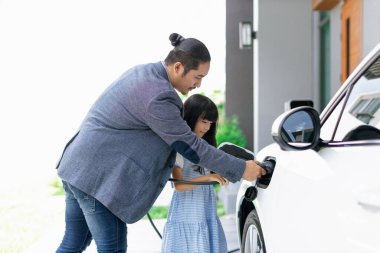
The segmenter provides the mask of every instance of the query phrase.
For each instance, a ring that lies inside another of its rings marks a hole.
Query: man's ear
[[[173,68],[175,73],[178,74],[182,74],[182,73],[184,69],[184,67],[182,63],[180,62],[176,62],[175,64],[174,62]]]

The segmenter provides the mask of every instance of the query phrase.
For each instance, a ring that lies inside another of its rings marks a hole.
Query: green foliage
[[[55,177],[51,183],[50,182],[50,187],[52,187],[53,191],[53,196],[60,196],[65,194],[62,184],[62,182],[57,176],[56,179]]]
[[[149,210],[149,214],[152,219],[166,219],[168,214],[168,206],[154,206]],[[225,210],[223,205],[221,201],[217,201],[217,214],[219,217],[225,215]],[[144,219],[147,219],[147,216],[144,216]]]
[[[168,211],[169,207],[167,206],[154,206],[149,210],[149,214],[152,219],[166,219],[168,215]],[[220,217],[226,214],[224,207],[222,202],[217,199],[217,215]],[[216,197],[217,197],[221,187],[219,184],[217,184],[213,186],[214,188]],[[148,219],[147,216],[144,216],[144,219]]]
[[[217,216],[220,217],[225,215],[226,213],[222,202],[221,201],[217,201]]]
[[[229,142],[237,145],[242,147],[246,147],[247,143],[247,141],[246,137],[239,126],[239,121],[237,116],[233,116],[229,118],[226,117],[219,122],[217,131],[216,135],[217,145],[218,145],[224,142]]]
[[[154,206],[149,210],[149,214],[152,219],[166,219],[168,214],[168,206]],[[144,216],[144,219],[147,219],[147,216]]]

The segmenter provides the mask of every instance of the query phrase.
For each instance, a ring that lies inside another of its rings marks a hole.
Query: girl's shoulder
[[[181,168],[185,167],[184,166],[184,159],[182,155],[178,153],[177,153],[176,157],[175,166],[177,166]]]

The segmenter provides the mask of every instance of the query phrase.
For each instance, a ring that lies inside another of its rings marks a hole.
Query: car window
[[[321,138],[324,140],[331,140],[334,129],[336,125],[344,104],[342,116],[337,128],[333,141],[350,141],[376,139],[380,139],[380,58],[378,58],[367,70],[354,85],[349,95],[348,100],[346,96],[341,100],[332,113],[322,126],[321,133]],[[347,102],[344,106],[345,100],[347,100]]]

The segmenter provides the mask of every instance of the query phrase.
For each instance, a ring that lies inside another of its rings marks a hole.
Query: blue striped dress
[[[227,244],[224,232],[220,221],[217,215],[216,198],[214,190],[212,185],[201,185],[190,190],[182,191],[174,191],[169,209],[167,221],[164,227],[161,252],[164,253],[227,253]],[[191,162],[184,159],[182,168],[183,172],[184,180],[201,176],[201,173],[209,173],[207,172],[200,172]]]

